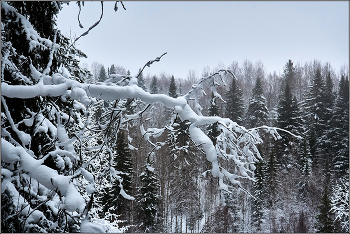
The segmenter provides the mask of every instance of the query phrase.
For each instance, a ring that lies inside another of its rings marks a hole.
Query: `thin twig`
[[[162,57],[166,54],[168,53],[166,51],[165,53],[161,55],[162,56],[156,58],[156,59],[148,61],[140,71],[136,77],[137,78],[138,78],[145,68],[146,66],[151,67],[149,66],[155,62],[159,62]]]

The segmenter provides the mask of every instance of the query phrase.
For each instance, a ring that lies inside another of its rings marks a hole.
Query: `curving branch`
[[[148,61],[140,71],[136,77],[137,78],[139,77],[142,72],[145,68],[146,66],[151,67],[149,66],[155,62],[159,62],[162,57],[166,54],[168,53],[166,52],[164,53],[159,57],[156,58],[156,59]]]
[[[76,41],[77,41],[82,37],[87,35],[90,31],[91,30],[99,24],[103,16],[103,1],[101,1],[101,15],[99,20],[90,27],[87,31],[82,34],[77,38],[76,38],[73,42],[68,48],[69,48],[73,45],[74,45]],[[78,14],[79,25],[82,29],[83,27],[80,23],[79,16]],[[78,4],[79,6],[80,9],[80,4]],[[79,13],[80,15],[80,10]]]

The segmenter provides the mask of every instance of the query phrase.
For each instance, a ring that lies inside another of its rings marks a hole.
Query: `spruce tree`
[[[243,93],[241,89],[240,89],[236,83],[236,79],[234,78],[233,78],[229,89],[226,93],[225,95],[226,99],[226,104],[225,117],[229,118],[233,121],[239,124],[241,124],[243,120],[244,108],[243,97],[242,99]]]
[[[254,232],[259,232],[263,231],[261,226],[263,222],[264,215],[264,211],[265,203],[264,205],[265,195],[265,177],[264,173],[265,169],[265,164],[263,160],[264,159],[259,159],[259,160],[255,165],[254,175],[255,179],[253,186],[253,193],[254,199],[252,203],[252,224],[255,228]]]
[[[280,99],[277,111],[278,111],[277,124],[278,127],[289,131],[295,134],[300,134],[301,126],[301,117],[296,98],[292,94],[290,90],[289,84],[287,82],[283,96]],[[289,140],[287,137],[283,137],[286,144],[288,144]]]
[[[177,87],[175,81],[174,76],[172,76],[171,79],[168,92],[168,95],[173,98],[177,98],[178,96],[177,91]],[[164,113],[165,118],[168,123],[170,118],[171,120],[171,117],[172,109],[170,108],[165,108]],[[178,119],[178,116],[176,121],[180,121],[180,119]]]
[[[270,150],[266,168],[266,186],[268,197],[268,203],[269,207],[274,207],[278,199],[278,193],[280,185],[279,173],[280,169],[280,165],[276,156],[276,151],[275,147],[270,145],[271,150]]]
[[[103,218],[105,212],[109,212],[116,215],[119,215],[119,220],[126,221],[125,225],[129,224],[130,219],[131,207],[131,201],[123,197],[120,193],[121,189],[120,186],[121,184],[125,193],[130,195],[132,188],[132,178],[133,170],[132,163],[131,154],[128,143],[123,130],[120,130],[117,135],[115,150],[115,157],[112,165],[116,171],[120,173],[117,175],[121,178],[122,182],[117,178],[113,181],[111,185],[104,188],[100,196],[99,203],[103,206],[101,216]]]
[[[173,75],[171,78],[169,89],[169,96],[175,98],[179,97],[178,96],[177,92],[177,88],[174,77]]]
[[[297,161],[298,168],[301,174],[299,183],[298,184],[299,195],[304,202],[305,200],[308,196],[310,179],[312,163],[311,155],[309,142],[307,137],[304,134],[304,136],[299,147],[299,157]]]
[[[158,91],[157,78],[156,76],[153,76],[152,79],[150,86],[150,90],[151,94],[156,94],[160,91]]]
[[[98,78],[99,82],[104,82],[107,78],[106,72],[104,66],[102,66],[99,73],[99,77]]]
[[[345,233],[349,233],[349,177],[350,176],[346,175],[344,177],[337,179],[331,196],[331,200],[332,212],[334,212],[335,216],[334,223],[336,224],[337,230],[335,231]]]
[[[112,64],[109,70],[109,75],[112,74],[116,74],[116,69],[114,65],[115,64]]]
[[[330,130],[327,135],[330,141],[331,147],[331,155],[333,156],[334,174],[335,178],[340,178],[344,176],[348,175],[349,171],[349,81],[347,77],[342,76],[339,84],[339,88],[338,93],[333,112],[332,117],[330,121]]]
[[[317,222],[316,226],[317,230],[317,233],[330,233],[334,232],[333,217],[334,215],[331,210],[331,201],[330,201],[328,188],[326,185],[324,188],[323,194],[320,205],[318,206],[319,212],[319,213],[316,217]]]
[[[283,94],[280,99],[277,111],[277,127],[284,129],[293,133],[297,135],[300,135],[302,131],[301,124],[302,126],[301,113],[299,110],[298,104],[295,96],[292,96],[288,82],[285,87],[285,90]],[[292,143],[297,143],[297,139],[289,134],[285,132],[279,132],[282,138],[277,144],[279,149],[277,153],[280,163],[284,166],[288,165],[292,159],[291,155],[293,150],[293,145],[295,149],[295,144],[292,145]]]
[[[311,84],[308,89],[305,100],[303,106],[308,133],[309,140],[310,146],[310,151],[312,155],[313,167],[319,167],[323,168],[324,164],[322,157],[323,152],[322,151],[323,142],[324,142],[321,138],[325,131],[326,123],[323,117],[325,112],[324,97],[324,82],[321,75],[321,71],[319,67],[317,67]]]
[[[215,146],[216,144],[217,138],[220,134],[220,132],[218,129],[218,124],[217,122],[209,125],[208,124],[207,131],[208,136],[212,141]],[[209,116],[219,116],[219,108],[217,104],[215,103],[216,97],[215,99],[213,92],[212,95],[209,110]]]
[[[266,100],[263,93],[263,89],[260,76],[259,78],[258,76],[256,82],[255,86],[252,91],[252,97],[250,98],[249,105],[245,120],[247,126],[251,128],[261,126],[267,124],[268,118],[268,111],[266,105]]]
[[[60,194],[52,189],[45,187],[37,176],[45,170],[57,173],[57,177],[72,176],[81,165],[81,161],[77,158],[71,161],[67,155],[57,153],[56,149],[69,151],[73,158],[77,156],[72,143],[74,140],[70,138],[82,126],[81,117],[85,112],[82,108],[78,111],[75,104],[79,104],[68,97],[62,98],[43,95],[28,99],[2,97],[1,104],[1,116],[2,146],[7,143],[20,150],[39,163],[38,172],[34,175],[28,171],[22,169],[24,165],[9,163],[2,161],[1,172],[8,171],[7,175],[2,175],[1,214],[1,232],[32,232],[76,232],[79,228],[79,222],[64,218],[65,210],[58,204],[59,200],[64,201],[65,194]],[[63,77],[81,82],[91,74],[87,70],[80,67],[78,57],[87,57],[84,53],[71,44],[69,38],[61,34],[56,25],[56,19],[59,12],[62,8],[62,2],[19,2],[12,1],[8,2],[1,2],[1,27],[2,81],[10,85],[24,85],[30,87],[38,83],[42,77],[47,75],[51,76],[55,73],[61,73]],[[35,70],[44,75],[38,79],[32,75]],[[68,142],[63,148],[62,139],[66,137]],[[50,56],[54,44],[58,49]],[[25,140],[21,138],[20,134],[27,136]],[[69,115],[69,119],[62,117]],[[44,160],[45,155],[50,156]]]
[[[283,76],[284,80],[284,86],[288,85],[292,94],[294,93],[294,91],[296,83],[296,71],[292,61],[289,59],[284,68]]]
[[[143,168],[141,174],[140,173],[141,186],[138,191],[138,195],[137,197],[138,201],[138,205],[140,209],[139,217],[140,223],[140,228],[142,232],[150,233],[162,232],[161,213],[159,207],[161,197],[160,196],[159,192],[160,187],[160,183],[158,178],[155,172],[155,168],[153,167],[150,158],[148,156],[146,164]]]

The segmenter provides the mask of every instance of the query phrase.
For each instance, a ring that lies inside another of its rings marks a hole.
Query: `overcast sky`
[[[246,58],[254,63],[261,60],[265,66],[267,72],[282,72],[284,66],[289,59],[296,63],[310,61],[316,58],[322,62],[330,62],[337,72],[342,65],[348,65],[349,57],[349,3],[345,1],[328,1],[262,2],[254,1],[250,2],[236,1],[151,1],[124,1],[125,11],[118,2],[118,11],[114,12],[114,2],[104,2],[104,12],[103,17],[99,25],[90,31],[88,35],[80,38],[77,43],[79,49],[86,53],[89,58],[80,60],[90,66],[94,61],[104,64],[106,68],[113,64],[118,64],[131,71],[131,75],[136,75],[137,71],[148,61],[154,59],[164,53],[168,53],[161,60],[145,70],[145,74],[157,74],[164,72],[179,77],[186,78],[190,69],[195,70],[198,75],[202,74],[203,67],[209,66],[213,70],[220,62],[227,66],[236,61],[241,65]],[[80,20],[84,28],[79,28],[78,17],[79,8],[75,2],[69,2],[58,15],[58,27],[65,34],[80,35],[99,19],[101,12],[101,2],[86,2],[81,11]]]

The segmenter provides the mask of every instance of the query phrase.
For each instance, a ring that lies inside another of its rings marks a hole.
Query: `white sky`
[[[88,55],[88,59],[82,59],[80,63],[88,63],[89,67],[95,61],[104,64],[106,68],[113,64],[121,65],[135,75],[138,71],[147,61],[152,60],[164,53],[168,53],[160,61],[145,69],[145,73],[158,74],[163,71],[176,77],[186,78],[190,69],[195,70],[197,75],[201,75],[203,68],[208,66],[213,70],[220,62],[227,66],[236,60],[241,65],[246,58],[254,63],[261,60],[265,66],[267,72],[282,72],[285,65],[289,58],[295,63],[300,62],[305,63],[317,58],[322,62],[330,62],[337,72],[342,65],[348,65],[349,57],[349,3],[345,1],[307,1],[270,2],[218,1],[124,1],[125,11],[118,2],[118,11],[114,12],[114,2],[104,2],[104,15],[99,25],[90,31],[88,35],[80,38],[77,43],[79,48]],[[69,6],[64,4],[63,9],[58,16],[58,28],[68,36],[70,31],[78,37],[100,18],[101,10],[101,2],[86,2],[81,11],[80,20],[84,28],[80,29],[77,17],[79,9],[75,2],[70,2]]]

